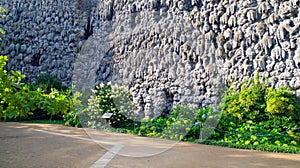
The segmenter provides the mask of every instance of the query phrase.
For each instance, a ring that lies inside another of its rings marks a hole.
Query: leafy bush
[[[184,140],[186,134],[190,132],[190,128],[194,125],[196,117],[196,113],[195,110],[192,109],[185,105],[181,106],[176,106],[173,110],[168,119],[167,127],[165,129],[164,128],[162,133],[164,137],[165,138],[177,140]]]
[[[69,98],[69,104],[70,104],[69,108],[69,112],[68,112],[65,114],[63,116],[65,123],[66,126],[81,127],[82,127],[81,122],[82,121],[83,123],[83,120],[80,121],[79,118],[82,114],[82,110],[79,109],[83,107],[79,98],[83,95],[79,92],[74,92],[73,97],[71,98]]]
[[[31,91],[27,85],[21,83],[21,80],[26,77],[19,72],[17,71],[11,71],[12,75],[8,75],[6,70],[4,70],[7,60],[8,60],[6,56],[0,56],[0,111],[0,118],[6,119],[19,117],[20,118],[25,117],[32,114],[32,111],[36,109],[36,107],[34,104],[38,98],[38,90],[36,93]]]
[[[267,93],[265,97],[266,101],[266,111],[272,115],[282,116],[283,115],[288,117],[292,117],[295,120],[299,121],[300,119],[300,109],[299,98],[298,98],[294,95],[289,87],[284,87],[277,90],[270,88],[267,89]]]
[[[62,119],[62,115],[66,114],[70,110],[68,105],[71,97],[71,93],[69,89],[64,85],[63,85],[61,81],[54,77],[48,74],[43,74],[38,77],[37,78],[35,82],[30,85],[32,90],[42,90],[43,94],[42,93],[43,99],[41,99],[38,106],[40,106],[34,112],[32,117],[31,118],[37,119],[41,119],[48,118],[50,114],[50,121],[53,117],[58,119]]]
[[[213,108],[201,108],[196,111],[190,109],[186,106],[176,106],[171,113],[169,118],[160,117],[152,119],[143,120],[140,126],[133,131],[140,136],[157,137],[185,141],[199,142],[207,144],[211,144],[239,148],[281,152],[299,153],[300,149],[300,139],[299,116],[300,111],[299,104],[299,98],[287,87],[281,88],[277,90],[272,88],[267,88],[267,83],[261,82],[259,76],[247,82],[243,82],[240,86],[232,85],[227,91],[223,98],[219,108],[222,112],[222,116],[218,115],[221,113],[215,113]],[[200,127],[193,123],[202,123],[202,132],[206,137],[211,136],[203,142],[199,140]],[[133,132],[129,130],[127,131],[123,130],[123,132]],[[209,116],[203,119],[203,115]],[[222,117],[220,121],[218,117]]]
[[[212,108],[203,108],[196,110],[194,110],[185,105],[177,105],[172,111],[168,118],[162,117],[158,117],[156,118],[143,120],[140,126],[135,131],[139,136],[156,137],[164,138],[168,139],[186,141],[194,141],[199,138],[200,129],[200,125],[195,125],[195,123],[202,123],[203,134],[206,135],[210,134],[214,130],[209,125],[205,125],[206,121],[212,121],[214,116]],[[208,120],[206,116],[210,116],[210,119]],[[205,115],[205,117],[202,116]]]
[[[103,114],[107,113],[111,113],[113,114],[110,120],[110,126],[117,128],[122,127],[126,127],[131,124],[132,124],[134,105],[131,100],[132,96],[128,90],[124,87],[114,86],[112,88],[111,84],[103,85],[105,84],[101,84],[93,91],[95,95],[91,97],[88,101],[88,106],[85,111],[89,117],[89,126],[96,128],[100,128],[106,125],[106,121],[102,119]]]
[[[42,89],[45,93],[50,93],[53,91],[50,89],[55,89],[61,91],[66,91],[67,89],[68,88],[64,85],[63,85],[61,81],[55,77],[54,77],[49,74],[43,74],[39,76],[38,76],[35,82],[31,84],[31,86],[33,90],[37,90],[38,88]]]
[[[31,89],[35,90],[39,89],[43,91],[43,99],[41,99],[38,106],[39,108],[38,109],[34,111],[34,117],[32,118],[41,118],[48,117],[50,114],[50,118],[54,117],[59,119],[63,118],[65,122],[65,125],[70,126],[74,126],[81,127],[80,123],[78,119],[79,112],[75,112],[73,105],[74,101],[78,102],[78,98],[76,95],[78,96],[79,92],[75,92],[75,96],[74,99],[73,99],[71,91],[75,90],[73,89],[68,89],[60,80],[55,77],[54,77],[49,74],[43,74],[38,77],[37,78],[35,82],[31,84]]]
[[[29,84],[20,83],[26,76],[17,71],[12,71],[10,76],[4,68],[8,59],[6,56],[0,56],[0,115],[0,119],[4,119],[4,120],[17,118],[21,119],[26,118],[30,115],[34,115],[34,112],[42,110],[48,115],[65,115],[70,111],[74,113],[76,104],[81,103],[77,98],[81,95],[75,92],[74,95],[78,95],[73,98],[70,90],[63,91],[59,91],[52,87],[50,93],[45,93],[39,88],[35,90],[32,89]],[[70,118],[68,116],[68,121]]]
[[[79,111],[71,111],[67,113],[63,116],[64,120],[66,126],[78,127],[82,127],[81,123],[79,119],[80,113]]]
[[[299,114],[300,110],[299,105],[299,99],[286,87],[278,89],[268,88],[266,84],[260,82],[258,77],[247,82],[243,82],[239,90],[236,86],[232,86],[228,90],[221,104],[223,115],[215,133],[211,139],[214,139],[238,145],[251,145],[255,146],[260,145],[293,146],[298,146],[294,144],[299,144],[299,137],[290,135],[299,135]],[[290,143],[295,142],[297,143]]]
[[[74,110],[73,99],[71,91],[67,90],[68,91],[59,91],[53,88],[49,94],[45,93],[42,93],[41,96],[40,100],[38,101],[37,106],[39,111],[42,110],[48,116],[50,116],[50,121],[54,115],[57,118],[61,119],[68,113]]]
[[[135,132],[140,136],[154,137],[158,137],[161,136],[162,131],[167,127],[167,118],[159,117],[151,119],[146,119],[142,120],[142,121],[139,127],[136,128]]]

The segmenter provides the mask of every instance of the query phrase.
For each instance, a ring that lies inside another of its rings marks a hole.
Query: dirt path
[[[38,129],[60,131],[84,136],[84,132],[73,128],[69,128],[56,125],[29,124],[11,123],[0,123],[0,167],[7,168],[20,167],[34,167],[38,168],[47,167],[51,168],[56,167],[89,167],[97,159],[106,152],[106,151],[94,142],[74,139],[66,137],[51,135],[35,131],[32,129]]]
[[[275,153],[233,149],[227,148],[187,143],[174,143],[174,141],[168,141],[156,139],[146,138],[129,135],[117,134],[101,132],[87,129],[81,129],[57,125],[10,123],[0,122],[0,167],[6,168],[19,167],[86,167],[88,168],[92,166],[99,167],[104,166],[113,168],[122,167],[172,167],[176,168],[187,167],[241,167],[245,168],[262,167],[285,167],[289,168],[293,167],[298,168],[300,164],[300,155]],[[91,141],[91,138],[96,141]]]

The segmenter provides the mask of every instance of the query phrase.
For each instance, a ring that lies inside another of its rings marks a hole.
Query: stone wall
[[[61,0],[35,1],[13,0],[9,5],[9,13],[4,22],[4,28],[8,33],[3,42],[5,46],[1,51],[11,57],[9,68],[20,69],[31,77],[42,72],[50,72],[69,84],[72,80],[79,89],[92,88],[98,83],[110,81],[114,83],[125,85],[132,91],[134,100],[138,105],[137,113],[143,116],[152,116],[167,113],[177,104],[188,104],[194,107],[206,106],[218,101],[224,85],[228,82],[241,81],[258,73],[269,81],[271,86],[278,87],[289,85],[299,93],[300,83],[300,20],[299,0],[282,1],[274,0],[246,0],[242,1],[228,0],[149,0],[139,1],[117,0],[101,0],[97,3],[94,2],[83,10],[76,4],[88,4],[81,1],[74,2]]]
[[[72,65],[84,41],[86,33],[86,26],[88,21],[88,17],[87,13],[78,9],[76,0],[1,0],[0,5],[7,9],[6,17],[4,19],[0,19],[0,24],[6,32],[1,43],[1,54],[9,57],[8,69],[20,70],[22,72],[27,75],[28,79],[33,79],[41,73],[48,73],[61,79],[65,84],[70,85],[73,71]]]

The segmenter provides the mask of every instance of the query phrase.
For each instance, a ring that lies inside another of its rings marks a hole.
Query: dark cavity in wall
[[[40,65],[39,61],[40,62],[41,55],[40,54],[37,54],[33,55],[31,63],[32,66],[39,66]]]
[[[90,15],[93,7],[95,7],[99,2],[99,0],[76,0],[76,4],[78,9],[83,12],[87,12],[88,13],[87,24],[85,28],[85,30],[84,39],[87,40],[93,33],[93,27],[91,21],[91,17]]]
[[[163,112],[162,116],[167,117],[169,116],[171,111],[172,111],[174,99],[174,96],[169,89],[164,89],[163,92],[164,90],[167,100],[166,107]]]
[[[90,14],[89,15],[87,19],[87,24],[85,30],[84,39],[87,40],[93,33],[93,27],[91,23]]]

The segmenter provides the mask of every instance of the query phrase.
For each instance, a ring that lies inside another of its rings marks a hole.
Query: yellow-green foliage
[[[52,88],[50,93],[45,93],[43,89],[37,88],[36,90],[32,90],[29,84],[25,84],[21,82],[25,75],[21,74],[21,72],[11,70],[11,74],[10,76],[4,68],[8,59],[6,56],[0,56],[0,119],[5,119],[3,120],[14,118],[25,118],[29,115],[33,115],[35,110],[39,109],[45,111],[49,115],[55,115],[60,114],[64,115],[71,111],[75,110],[74,104],[77,103],[78,105],[77,99],[76,101],[72,98],[71,91],[68,90],[64,91],[59,91],[53,88]]]
[[[264,98],[266,90],[266,85],[259,82],[259,78],[254,78],[256,79],[252,79],[248,82],[243,82],[241,85],[240,89],[238,90],[237,86],[231,86],[228,90],[226,95],[223,99],[222,107],[224,112],[235,117],[239,119],[252,119],[257,118],[257,116],[264,113],[265,103]]]
[[[26,95],[27,91],[29,95],[30,94],[28,91],[28,87],[22,84],[21,81],[25,76],[20,73],[21,72],[15,71],[11,71],[12,75],[8,75],[6,70],[4,68],[7,62],[8,58],[5,56],[0,56],[0,118],[12,118],[18,116],[22,117],[28,115],[26,114],[31,114],[30,104],[23,103],[27,100],[31,98]]]
[[[299,122],[300,109],[299,100],[296,95],[292,93],[291,89],[287,87],[279,88],[281,89],[268,88],[266,83],[261,83],[259,77],[246,82],[242,83],[240,87],[231,86],[223,99],[221,109],[222,107],[223,114],[222,118],[218,126],[218,130],[213,138],[222,140],[225,142],[234,143],[238,145],[242,144],[247,145],[256,145],[263,144],[267,145],[269,144],[282,146],[293,145],[292,141],[299,142],[300,140],[298,136],[300,123]]]
[[[289,87],[284,87],[277,90],[270,88],[268,88],[266,96],[266,111],[272,114],[277,115],[282,115],[291,116],[296,119],[297,117],[299,120],[300,110],[299,99],[294,95]]]

